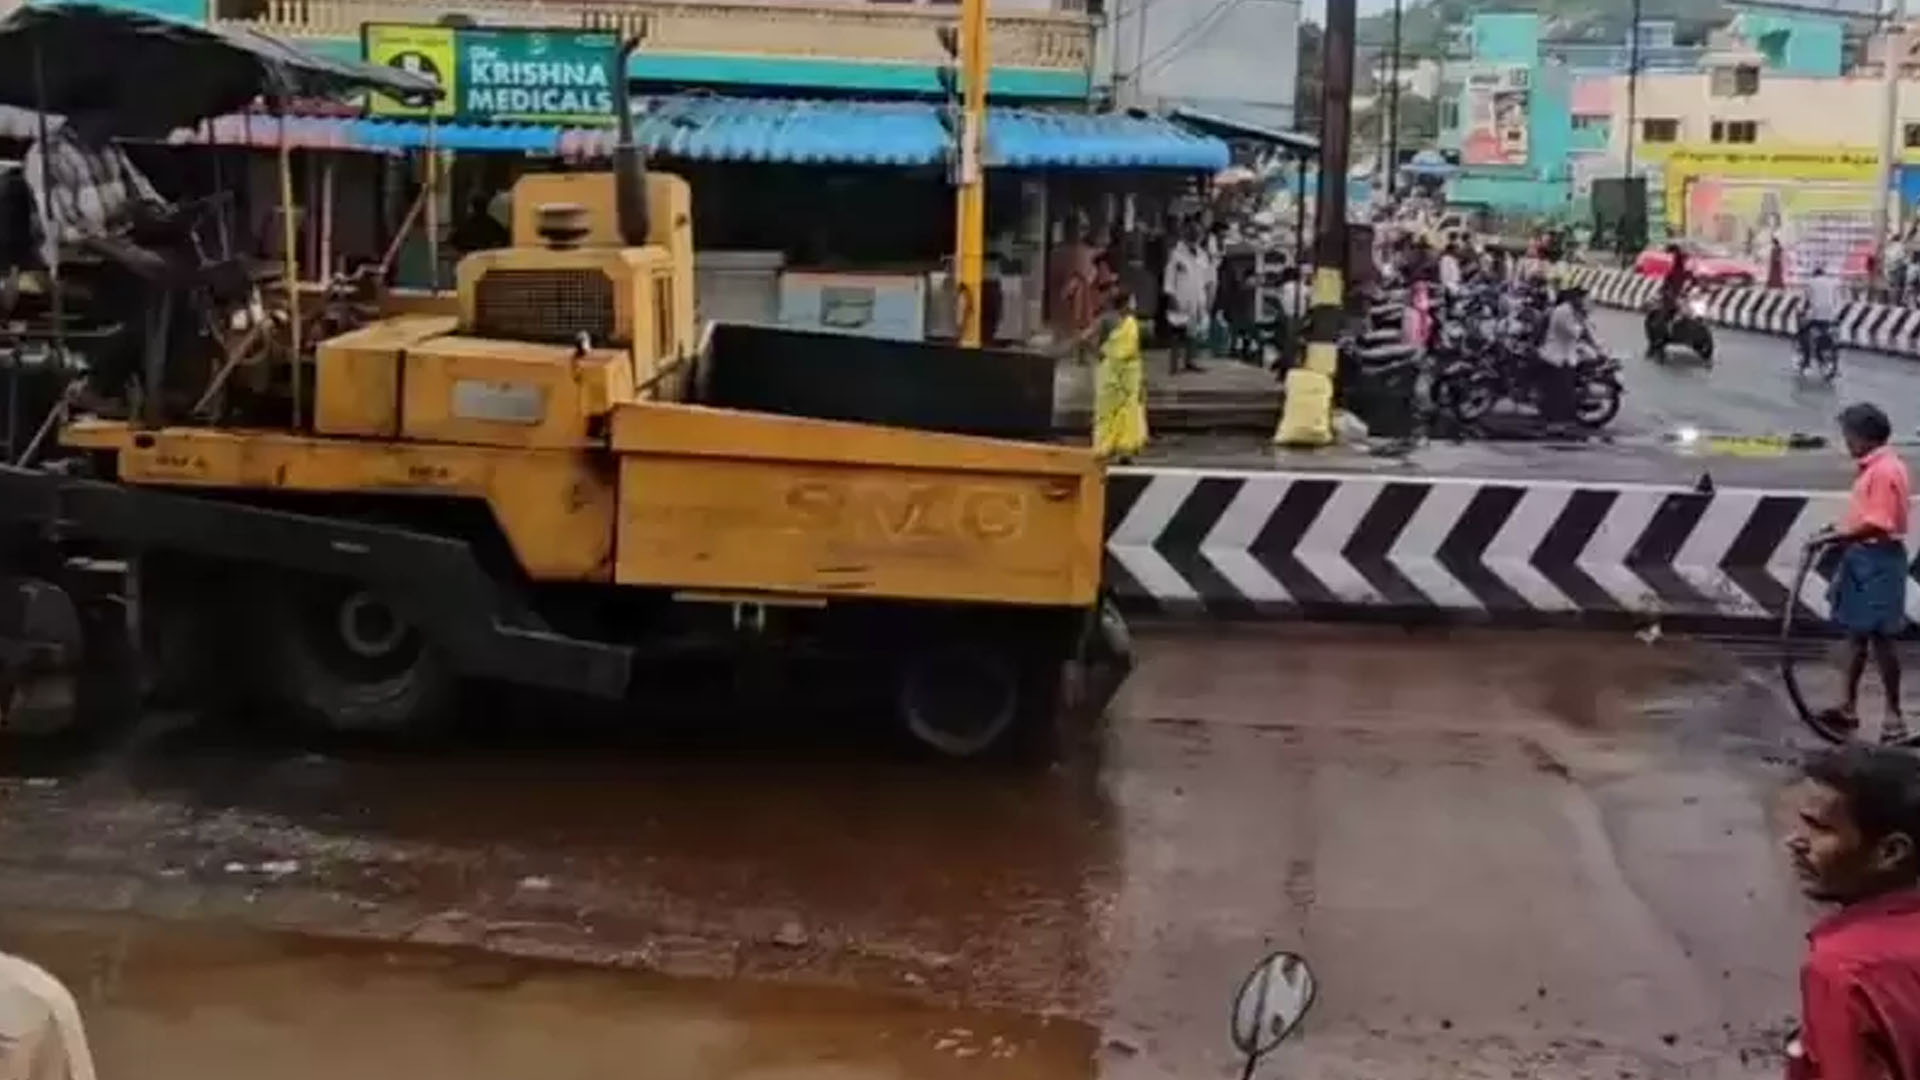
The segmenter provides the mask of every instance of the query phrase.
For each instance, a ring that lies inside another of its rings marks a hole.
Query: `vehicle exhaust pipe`
[[[635,144],[633,129],[633,107],[629,75],[629,59],[643,39],[638,34],[625,42],[619,51],[614,95],[617,111],[618,139],[613,155],[617,225],[623,246],[640,247],[646,244],[650,231],[644,158]]]

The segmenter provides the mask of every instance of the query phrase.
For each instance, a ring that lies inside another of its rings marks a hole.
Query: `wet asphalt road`
[[[1324,991],[1305,1033],[1262,1074],[1295,1078],[1772,1076],[1806,912],[1777,856],[1772,810],[1797,736],[1758,662],[1709,645],[1556,634],[1436,633],[1297,626],[1270,629],[1142,628],[1142,664],[1111,719],[1049,766],[961,767],[903,760],[863,742],[761,719],[654,738],[521,723],[408,750],[297,746],[156,718],[93,752],[9,762],[0,801],[0,943],[44,960],[72,982],[95,1027],[107,1076],[251,1078],[271,1059],[279,1076],[652,1076],[834,1080],[943,1076],[1164,1078],[1236,1075],[1225,1045],[1226,1001],[1241,974],[1266,948],[1297,948],[1313,961]]]
[[[1704,473],[1718,485],[1783,490],[1825,490],[1845,486],[1853,470],[1838,442],[1834,419],[1845,404],[1869,400],[1887,410],[1903,453],[1912,456],[1920,436],[1920,359],[1852,351],[1843,352],[1841,377],[1833,386],[1794,374],[1790,343],[1782,338],[1715,327],[1719,351],[1711,368],[1677,348],[1665,363],[1646,360],[1639,314],[1595,307],[1593,317],[1604,344],[1623,360],[1624,401],[1620,417],[1598,437],[1584,442],[1541,443],[1522,439],[1431,440],[1409,450],[1389,453],[1345,446],[1308,450],[1275,448],[1267,431],[1159,431],[1138,462],[1149,467],[1187,467],[1220,470],[1268,468],[1413,476],[1424,475],[1695,485]],[[1803,432],[1827,439],[1825,447],[1775,452],[1702,443],[1678,444],[1672,437],[1686,427],[1710,435],[1781,437]],[[1266,390],[1267,377],[1214,360],[1207,375],[1182,377],[1196,385],[1219,384]]]
[[[1831,435],[1835,415],[1844,404],[1867,400],[1885,409],[1901,436],[1911,435],[1920,423],[1920,359],[1857,351],[1843,351],[1840,378],[1832,385],[1796,374],[1792,343],[1786,338],[1715,327],[1716,357],[1711,368],[1677,347],[1665,363],[1645,360],[1641,314],[1595,307],[1595,327],[1610,350],[1623,357],[1627,398],[1615,430],[1623,437],[1658,436],[1688,425],[1708,432],[1740,434],[1783,434],[1807,432]]]

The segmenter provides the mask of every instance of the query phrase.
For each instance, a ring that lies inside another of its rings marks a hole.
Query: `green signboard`
[[[392,117],[434,117],[461,122],[507,122],[582,125],[612,124],[615,118],[616,79],[621,78],[618,36],[611,32],[501,28],[480,28],[368,23],[362,29],[362,56],[370,63],[395,67],[434,79],[447,91],[445,98],[431,106],[411,106],[375,94],[369,104],[370,115]]]

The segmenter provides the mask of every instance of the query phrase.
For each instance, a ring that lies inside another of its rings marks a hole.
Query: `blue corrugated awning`
[[[695,160],[894,166],[933,166],[945,161],[951,141],[934,103],[779,99],[686,95],[648,99],[637,106],[635,141],[649,154]],[[1151,117],[992,107],[987,114],[985,163],[990,167],[1029,169],[1169,169],[1211,171],[1227,166],[1230,154],[1224,142]],[[611,145],[612,132],[586,134],[570,133],[562,147],[577,156],[603,152]]]
[[[647,98],[636,106],[635,139],[644,151],[660,157],[711,161],[921,167],[943,164],[952,142],[934,103],[843,100],[796,100],[698,95]],[[1157,169],[1214,172],[1230,164],[1226,142],[1157,117],[1016,108],[990,108],[986,123],[986,165],[994,169]],[[423,121],[300,116],[285,121],[285,137],[294,147],[394,152],[434,145],[444,150],[557,155],[579,158],[606,156],[617,138],[613,128],[571,129],[534,125],[439,124],[431,128]],[[282,121],[266,116],[222,116],[206,128],[176,133],[175,140],[274,147],[282,137]]]
[[[635,143],[651,154],[698,160],[823,164],[830,163],[901,166],[929,165],[943,160],[948,139],[934,106],[918,103],[792,100],[689,95],[647,99],[636,106]]]
[[[418,121],[346,120],[350,143],[368,149],[399,149],[424,147],[430,144],[447,151],[511,152],[553,155],[558,153],[562,131],[558,127],[530,125],[437,124],[430,129],[428,124]]]

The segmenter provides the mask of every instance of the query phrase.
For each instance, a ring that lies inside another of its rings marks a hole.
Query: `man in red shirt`
[[[1788,1080],[1920,1080],[1920,758],[1899,750],[1856,743],[1816,755],[1804,766],[1804,779],[1795,792],[1794,820],[1785,843],[1805,895],[1840,908],[1813,926],[1802,972],[1802,1030],[1789,1049]]]

